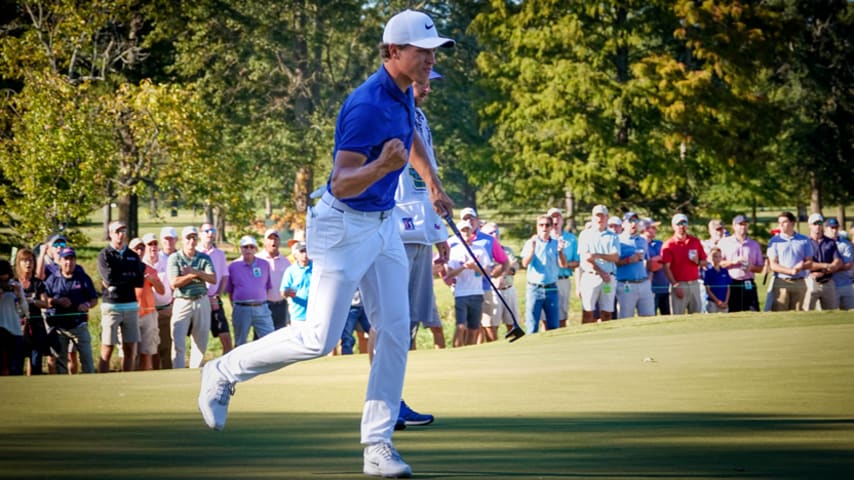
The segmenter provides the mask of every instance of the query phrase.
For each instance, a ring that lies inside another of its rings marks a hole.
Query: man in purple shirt
[[[262,337],[274,331],[271,313],[267,305],[268,292],[272,289],[271,277],[269,264],[264,260],[256,257],[257,243],[253,236],[245,236],[240,239],[241,258],[235,260],[228,267],[229,273],[226,284],[226,290],[230,296],[233,307],[232,322],[234,327],[236,347],[246,343],[250,326],[254,328],[258,338]]]
[[[732,221],[733,235],[722,238],[718,244],[722,254],[721,266],[727,270],[732,280],[728,305],[729,312],[748,311],[759,311],[758,295],[756,289],[755,274],[764,271],[764,260],[760,245],[748,236],[748,221],[744,215],[737,215]]]

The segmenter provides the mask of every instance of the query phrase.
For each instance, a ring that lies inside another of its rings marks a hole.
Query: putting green
[[[404,396],[413,408],[436,414],[436,424],[395,433],[395,444],[419,478],[850,478],[854,471],[854,313],[812,312],[792,314],[734,314],[623,320],[600,325],[579,326],[525,337],[512,345],[504,342],[453,350],[421,350],[411,353]],[[199,371],[170,371],[64,377],[1,378],[0,478],[362,478],[359,418],[368,368],[365,356],[327,357],[293,366],[237,386],[225,432],[207,431],[195,409]]]

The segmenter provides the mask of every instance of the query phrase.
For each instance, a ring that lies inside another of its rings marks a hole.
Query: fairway
[[[420,350],[411,354],[403,398],[414,408],[437,415],[435,425],[395,432],[395,444],[418,478],[454,479],[595,478],[599,479],[812,478],[854,478],[854,314],[838,312],[790,314],[736,314],[623,320],[527,336],[520,341],[441,351]],[[0,404],[4,415],[0,431],[0,478],[161,479],[362,478],[358,427],[368,368],[366,356],[328,357],[293,366],[237,386],[225,431],[213,433],[204,426],[195,406],[200,374],[195,370],[62,377],[0,378]]]

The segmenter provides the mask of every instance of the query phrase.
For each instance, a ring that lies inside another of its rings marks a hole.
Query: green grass
[[[616,321],[607,324],[579,326],[528,336],[513,344],[502,342],[460,349],[422,350],[411,353],[404,394],[412,407],[436,414],[436,424],[395,433],[395,442],[418,478],[768,478],[850,478],[854,470],[854,316],[841,312],[664,317]],[[299,364],[238,385],[225,432],[207,431],[196,409],[198,370],[166,371],[0,379],[0,399],[4,419],[0,426],[0,478],[362,478],[358,429],[368,367],[365,356],[327,357]]]

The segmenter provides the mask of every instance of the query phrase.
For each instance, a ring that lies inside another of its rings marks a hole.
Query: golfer
[[[376,342],[361,423],[361,442],[364,446],[364,473],[384,477],[410,477],[411,470],[392,445],[391,438],[398,414],[409,346],[409,307],[407,286],[408,262],[396,223],[391,218],[398,177],[408,159],[426,183],[433,206],[443,216],[454,207],[432,169],[423,144],[414,129],[413,82],[426,83],[435,61],[436,47],[452,47],[455,41],[439,37],[434,22],[425,14],[407,9],[391,18],[385,28],[380,49],[383,65],[345,100],[337,119],[332,171],[321,199],[307,214],[306,240],[309,255],[314,262],[306,320],[239,347],[204,367],[198,404],[207,426],[219,430],[225,426],[229,401],[236,384],[300,361],[324,356],[334,348],[340,338],[355,289],[359,286]]]

